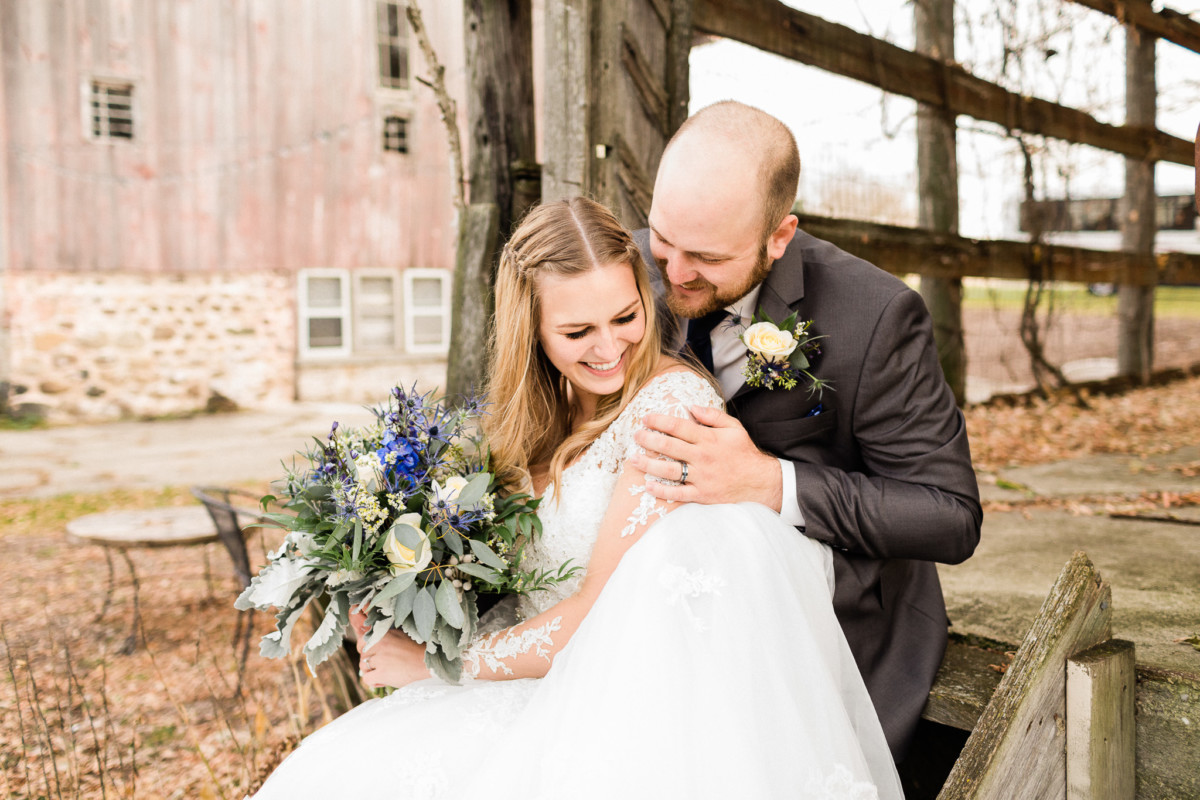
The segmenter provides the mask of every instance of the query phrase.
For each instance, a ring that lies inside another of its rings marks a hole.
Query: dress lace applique
[[[681,565],[673,564],[664,567],[659,575],[659,584],[664,590],[665,599],[668,605],[680,605],[697,631],[706,632],[710,626],[697,614],[690,601],[705,595],[720,596],[720,589],[725,585],[725,581],[719,576],[705,574],[703,570],[690,571]]]
[[[809,776],[802,796],[811,800],[878,800],[879,796],[877,788],[872,784],[855,780],[849,769],[844,764],[836,764],[831,772],[820,778]]]
[[[553,646],[552,633],[560,630],[562,617],[558,616],[549,622],[534,628],[529,628],[518,634],[501,635],[504,632],[497,632],[471,645],[463,655],[463,673],[465,677],[474,678],[478,676],[482,665],[486,665],[493,673],[513,674],[513,671],[502,660],[533,651],[538,656],[550,661],[548,648]]]
[[[657,498],[646,490],[646,486],[632,486],[629,490],[631,495],[642,494],[638,505],[627,519],[627,523],[620,533],[622,538],[634,534],[638,525],[648,526],[650,522],[650,514],[655,513],[660,518],[666,515],[667,511],[662,504],[656,502]]]

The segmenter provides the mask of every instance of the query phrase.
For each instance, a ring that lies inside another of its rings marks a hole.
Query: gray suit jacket
[[[834,607],[898,761],[905,753],[945,650],[948,620],[934,562],[957,563],[971,556],[980,536],[982,513],[963,417],[944,378],[936,354],[929,314],[920,296],[898,279],[824,241],[798,230],[782,258],[776,261],[760,292],[759,307],[778,323],[795,310],[801,320],[813,319],[812,334],[824,336],[812,372],[833,385],[818,399],[801,386],[791,391],[741,388],[726,404],[761,449],[794,464],[798,504],[805,517],[804,533],[833,547],[836,581]],[[657,281],[657,269],[649,251],[647,230],[634,235]],[[814,416],[807,415],[819,402],[825,410]]]

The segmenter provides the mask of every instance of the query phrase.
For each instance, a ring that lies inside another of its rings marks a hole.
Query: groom
[[[728,411],[694,408],[698,423],[659,415],[647,417],[638,443],[672,460],[642,457],[637,467],[681,485],[649,484],[662,499],[706,503],[757,501],[776,510],[802,533],[834,548],[835,610],[877,710],[897,762],[906,751],[945,650],[948,620],[934,562],[959,563],[971,555],[979,539],[982,513],[963,420],[939,366],[929,316],[920,296],[886,272],[802,231],[790,211],[797,191],[800,164],[794,137],[778,119],[740,103],[724,101],[689,117],[668,145],[660,162],[647,229],[634,234],[648,263],[658,265],[664,299],[670,310],[687,321],[689,345],[721,383]],[[811,372],[830,387],[810,394],[805,378],[794,389],[749,388],[742,380],[748,352],[737,336],[758,309],[778,324],[795,311],[822,339]]]

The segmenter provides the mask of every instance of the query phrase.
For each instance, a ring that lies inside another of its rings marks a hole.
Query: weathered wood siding
[[[6,131],[4,198],[9,269],[94,272],[179,273],[279,270],[288,272],[310,267],[452,267],[453,221],[444,133],[430,92],[414,80],[406,98],[377,90],[375,0],[5,0],[0,5],[0,51],[3,55],[0,124]],[[133,141],[93,141],[83,110],[92,78],[127,80],[134,84],[135,132]],[[461,10],[457,3],[428,2],[423,11],[443,62],[462,65]],[[392,99],[410,113],[408,155],[382,152],[382,116]],[[461,93],[462,70],[455,65],[448,75],[452,91]],[[410,74],[420,76],[425,68],[414,48]]]

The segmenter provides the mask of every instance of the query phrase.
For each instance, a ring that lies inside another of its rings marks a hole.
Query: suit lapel
[[[798,231],[783,256],[774,263],[761,288],[756,311],[760,310],[777,323],[781,322],[794,311],[804,296],[803,259],[799,244],[800,232]],[[731,404],[744,394],[756,390],[744,383],[729,400]]]

